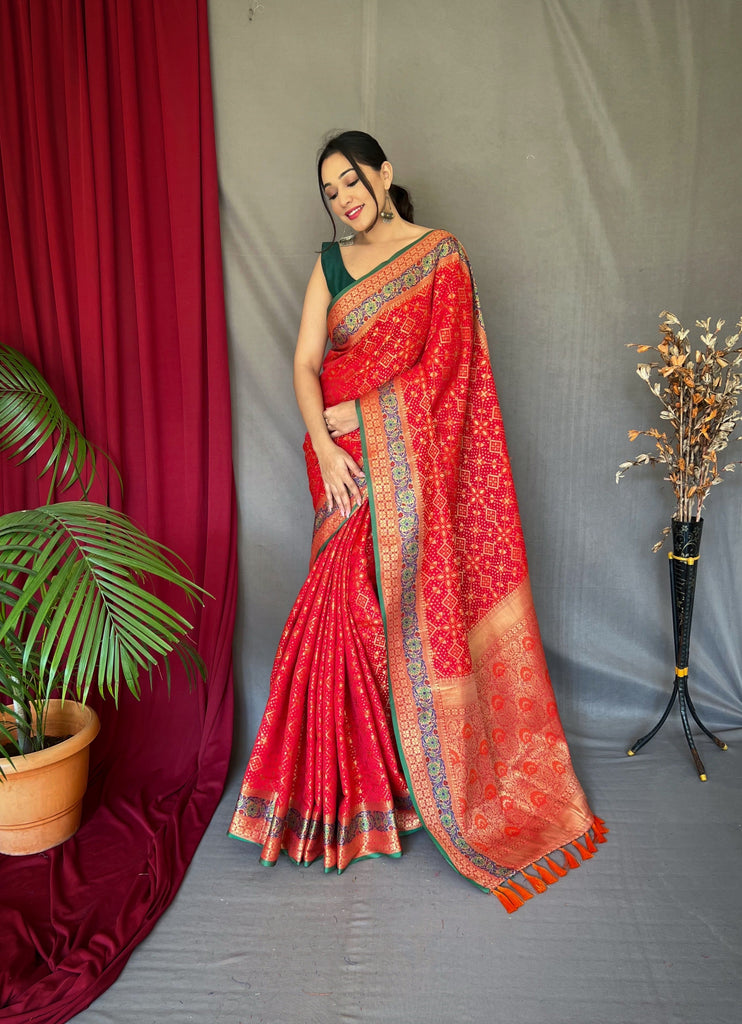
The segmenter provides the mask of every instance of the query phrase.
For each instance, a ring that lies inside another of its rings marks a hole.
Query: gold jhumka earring
[[[384,205],[380,213],[380,216],[383,221],[388,223],[393,220],[395,215],[389,192],[390,191],[386,190],[386,196]]]

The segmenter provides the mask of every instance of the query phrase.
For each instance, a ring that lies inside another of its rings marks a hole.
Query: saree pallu
[[[448,862],[480,888],[495,893],[510,912],[536,893],[592,855],[607,829],[591,812],[573,769],[549,678],[530,591],[522,531],[476,289],[465,251],[447,231],[432,231],[335,297],[328,312],[329,349],[320,378],[326,406],[355,398],[361,429],[338,440],[364,466],[364,503],[347,518],[327,506],[317,461],[307,441],[304,449],[316,515],[310,570],[279,645],[269,700],[232,825],[232,834],[261,843],[265,862],[274,862],[281,847],[300,862],[323,854],[326,868],[345,865],[356,856],[399,852],[398,834],[423,824]]]

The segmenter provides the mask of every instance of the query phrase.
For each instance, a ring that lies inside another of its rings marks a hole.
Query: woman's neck
[[[423,234],[427,229],[402,219],[396,214],[393,223],[386,223],[380,220],[365,232],[358,232],[354,238],[354,245],[365,245],[383,247],[398,243],[402,244]]]

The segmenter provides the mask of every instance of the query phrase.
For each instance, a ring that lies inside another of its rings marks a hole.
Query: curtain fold
[[[232,725],[231,644],[236,595],[236,520],[231,455],[231,418],[221,260],[206,0],[10,0],[0,6],[0,341],[18,347],[41,368],[75,420],[121,470],[124,488],[104,466],[93,496],[125,510],[144,530],[183,557],[209,596],[203,608],[179,607],[195,624],[194,635],[208,668],[208,679],[191,690],[175,664],[171,696],[159,680],[138,703],[124,694],[119,710],[101,703],[103,729],[91,752],[91,779],[81,828],[75,839],[43,855],[0,859],[3,965],[0,975],[0,1020],[59,1024],[81,1010],[116,978],[130,953],[172,899],[222,792],[229,758]],[[0,507],[5,511],[42,502],[45,488],[31,473],[0,465]]]

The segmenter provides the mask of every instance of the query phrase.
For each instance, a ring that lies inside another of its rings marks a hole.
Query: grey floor
[[[742,1018],[742,732],[723,734],[731,749],[722,753],[705,740],[700,746],[710,781],[698,781],[677,723],[670,722],[650,746],[630,760],[615,741],[572,742],[574,760],[593,805],[612,830],[597,856],[513,915],[455,874],[422,833],[408,838],[402,859],[361,861],[341,876],[325,876],[319,864],[301,870],[284,859],[272,870],[258,865],[255,848],[224,837],[240,780],[231,783],[174,902],[149,937],[136,949],[118,982],[75,1020],[80,1024],[187,1024],[324,1024],[328,1022],[555,1024],[737,1024]]]

